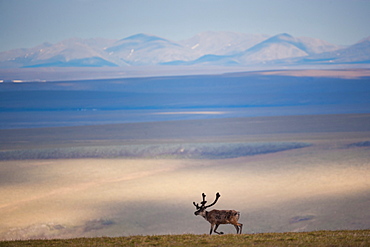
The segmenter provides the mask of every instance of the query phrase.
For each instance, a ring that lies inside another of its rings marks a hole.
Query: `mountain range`
[[[332,44],[322,40],[306,37],[294,37],[285,33],[272,36],[260,34],[249,34],[230,32],[202,32],[191,38],[177,42],[153,35],[143,34],[137,34],[118,40],[95,38],[88,39],[72,38],[54,44],[44,43],[30,49],[16,49],[0,53],[0,68],[41,67],[103,67],[126,66],[159,65],[213,65],[230,66],[267,65],[282,64],[286,65],[309,64],[347,64],[370,63],[370,36],[350,46],[343,46]]]

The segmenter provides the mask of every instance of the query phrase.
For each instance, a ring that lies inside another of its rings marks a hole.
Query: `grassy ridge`
[[[122,157],[127,158],[170,158],[181,159],[185,158],[196,159],[218,159],[233,158],[252,155],[263,154],[282,151],[310,146],[308,143],[292,142],[271,142],[267,143],[187,143],[181,144],[133,145],[107,146],[92,146],[76,147],[54,148],[35,149],[0,151],[0,160],[13,160],[36,159],[67,159],[90,158],[118,158]]]
[[[191,234],[177,235],[132,236],[126,237],[111,237],[89,238],[64,239],[46,240],[38,240],[8,241],[0,242],[0,246],[65,246],[255,246],[253,245],[262,246],[370,246],[370,230],[356,230],[354,231],[322,231],[294,233],[290,232],[286,233],[272,233],[250,234],[235,235],[231,234],[219,236],[217,235],[195,235]]]

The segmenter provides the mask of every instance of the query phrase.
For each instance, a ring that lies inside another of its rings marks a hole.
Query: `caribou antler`
[[[206,196],[203,192],[202,195],[202,201],[200,202],[201,206],[198,205],[200,204],[193,202],[193,205],[198,209],[202,207],[204,207],[207,202],[208,201],[205,201]]]
[[[202,201],[200,202],[201,206],[198,205],[200,204],[193,202],[193,204],[197,209],[198,209],[202,207],[204,208],[204,209],[212,206],[215,205],[218,200],[220,196],[219,192],[217,192],[216,195],[215,201],[211,204],[207,206],[206,207],[207,200],[206,202],[206,197],[205,193],[202,193]]]
[[[208,202],[205,200],[206,196],[203,192],[202,195],[202,200],[201,205],[204,206],[206,206],[204,205]]]
[[[216,204],[220,196],[219,192],[217,192],[216,195],[215,201],[211,204],[207,206],[204,207],[206,208],[210,207]]]

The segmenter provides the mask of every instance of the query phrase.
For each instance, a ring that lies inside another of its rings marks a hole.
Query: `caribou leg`
[[[239,230],[240,228],[239,234],[242,234],[242,230],[243,224],[239,223]]]
[[[214,224],[211,224],[210,235],[212,235]]]
[[[216,228],[215,226],[214,232],[220,235],[225,234],[222,232],[218,232],[216,231],[219,225],[220,224],[216,224]]]
[[[235,228],[237,232],[238,235],[239,232],[239,226],[238,225],[234,225]]]

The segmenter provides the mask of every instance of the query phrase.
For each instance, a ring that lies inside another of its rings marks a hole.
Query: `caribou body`
[[[202,198],[203,198],[202,202],[200,202],[200,207],[198,203],[193,202],[193,204],[196,208],[197,211],[194,212],[195,215],[200,215],[211,224],[210,235],[213,231],[214,232],[218,234],[223,234],[223,232],[217,232],[217,228],[218,228],[220,224],[232,224],[236,228],[237,234],[241,234],[242,232],[242,226],[244,225],[238,222],[240,216],[240,212],[233,210],[218,210],[214,209],[210,211],[206,211],[206,209],[216,204],[220,196],[221,195],[217,192],[215,201],[211,204],[207,206],[206,205],[207,201],[205,200],[206,196],[203,192],[202,194]]]

